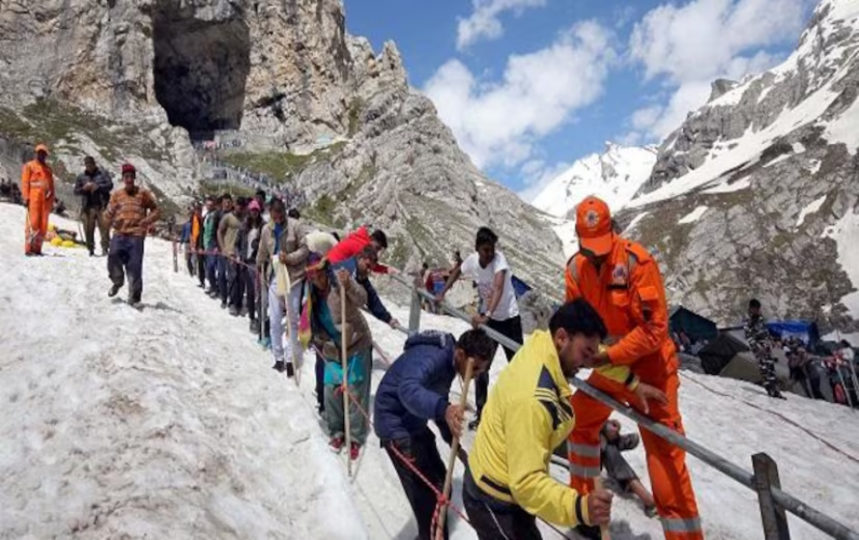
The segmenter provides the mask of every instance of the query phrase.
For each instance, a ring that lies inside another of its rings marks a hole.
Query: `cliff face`
[[[820,3],[795,52],[781,66],[741,82],[716,81],[710,102],[694,113],[662,144],[653,173],[625,211],[623,221],[635,221],[631,233],[659,250],[673,302],[690,306],[725,323],[738,321],[750,296],[759,296],[772,316],[817,319],[824,327],[856,332],[859,307],[859,263],[854,254],[859,236],[859,137],[859,4],[848,0],[826,0]]]
[[[333,227],[346,228],[368,222],[389,229],[393,242],[390,255],[398,265],[418,266],[424,259],[441,264],[454,249],[470,249],[476,227],[486,224],[497,228],[517,274],[547,288],[556,289],[563,261],[559,242],[546,227],[544,217],[510,192],[483,177],[460,150],[449,130],[441,123],[431,102],[410,87],[397,48],[389,42],[377,56],[366,40],[346,34],[343,6],[339,0],[123,0],[48,0],[35,7],[22,0],[0,3],[0,136],[20,146],[38,139],[49,141],[62,168],[75,172],[83,155],[92,154],[113,170],[127,159],[139,166],[143,179],[167,200],[184,203],[206,178],[190,141],[217,139],[234,142],[238,149],[220,156],[252,171],[276,176],[275,180],[305,195],[307,216]],[[11,177],[18,165],[8,158],[3,163]],[[286,165],[274,172],[266,165],[273,162]]]

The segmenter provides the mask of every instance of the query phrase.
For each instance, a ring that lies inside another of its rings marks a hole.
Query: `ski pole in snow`
[[[600,534],[601,540],[611,540],[611,535],[609,529],[609,524],[604,524],[599,526],[600,530]],[[602,477],[596,477],[595,480],[595,488],[598,490],[605,490],[603,483]]]
[[[459,436],[454,436],[451,445],[451,451],[449,455],[447,466],[447,471],[443,488],[443,496],[445,504],[450,495],[453,473],[457,455],[460,448],[460,440]],[[464,410],[467,404],[468,394],[473,373],[474,358],[468,358],[464,380],[462,393],[460,397],[460,407]],[[445,524],[447,511],[446,504],[440,510],[438,523],[435,536],[435,540],[442,540]]]
[[[342,377],[342,390],[344,413],[344,424],[345,438],[347,453],[347,474],[351,478],[352,474],[351,443],[351,439],[349,409],[348,387],[347,383],[348,379],[347,334],[346,307],[346,285],[345,280],[340,279],[341,307],[341,355]]]

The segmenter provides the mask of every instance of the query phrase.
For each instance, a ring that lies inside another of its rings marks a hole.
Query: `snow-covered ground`
[[[32,260],[22,256],[24,210],[0,203],[0,271],[5,283],[0,295],[0,401],[4,409],[0,425],[0,538],[82,537],[179,538],[415,538],[416,531],[411,512],[388,458],[371,436],[350,480],[343,459],[326,450],[327,438],[314,410],[312,363],[308,354],[300,388],[270,370],[271,358],[255,344],[244,320],[231,317],[200,291],[186,273],[173,274],[170,244],[150,238],[144,268],[144,307],[140,312],[106,296],[107,282],[104,258],[88,258],[84,250],[45,248],[52,256]],[[859,421],[846,407],[790,396],[787,402],[769,400],[755,385],[683,372],[680,398],[688,436],[750,470],[750,454],[764,450],[778,462],[784,489],[859,530]],[[689,463],[708,539],[760,539],[760,518],[753,493],[690,456]],[[658,521],[646,518],[635,501],[618,496],[611,530],[616,540],[662,537]],[[371,320],[375,340],[392,360],[401,347],[405,336]],[[463,322],[423,313],[422,326],[459,333],[467,327]],[[807,539],[826,537],[791,517],[792,537]],[[475,538],[471,528],[451,513],[452,539]],[[626,454],[632,466],[642,474],[646,471],[642,449]],[[374,388],[383,374],[385,361],[378,357],[373,375]],[[454,502],[460,505],[461,465],[454,481]],[[407,321],[407,308],[392,306],[395,317]],[[499,352],[493,377],[506,365]],[[61,227],[76,230],[74,222],[55,220]],[[474,439],[470,433],[464,443],[468,449]],[[544,528],[547,540],[558,535]],[[552,467],[560,479],[566,471]],[[626,430],[635,427],[621,417]],[[449,450],[440,442],[443,457]]]

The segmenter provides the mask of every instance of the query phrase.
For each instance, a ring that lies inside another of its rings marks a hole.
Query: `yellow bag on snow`
[[[73,241],[69,240],[64,240],[66,241],[62,241],[61,245],[65,248],[71,248],[75,247],[76,244]]]
[[[57,236],[53,236],[55,237],[51,238],[50,243],[51,245],[57,247],[61,246],[62,242],[63,242],[61,238]]]

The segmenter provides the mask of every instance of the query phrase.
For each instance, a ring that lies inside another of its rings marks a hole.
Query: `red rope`
[[[461,518],[470,525],[471,523],[463,511],[451,502],[417,467],[413,462],[399,451],[394,444],[390,444],[387,448],[421,480],[435,495],[437,500],[437,504],[433,519],[433,528],[435,528],[437,519],[440,512],[443,507],[448,506]],[[369,425],[373,425],[368,412],[364,409],[355,395],[347,388],[345,391],[349,398],[355,405],[365,418]],[[339,393],[343,391],[341,386],[335,391]]]

